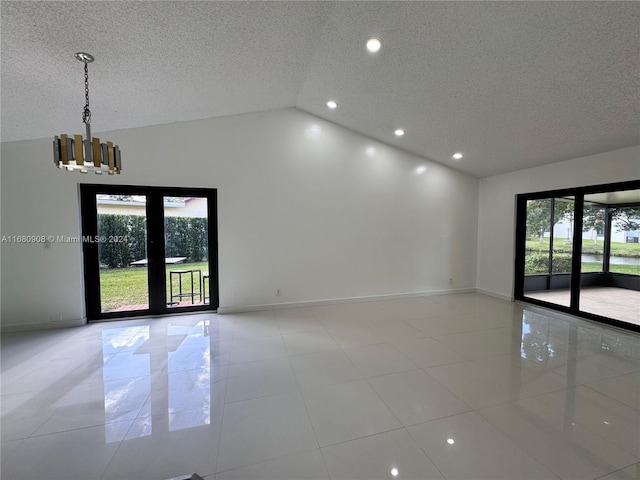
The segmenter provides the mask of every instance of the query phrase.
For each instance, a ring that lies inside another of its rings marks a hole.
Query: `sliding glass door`
[[[573,233],[575,229],[574,220],[575,202],[573,197],[555,197],[526,200],[526,213],[525,284],[524,288],[529,297],[542,299],[548,302],[569,307],[571,303],[570,289],[572,274],[572,257]]]
[[[81,199],[83,241],[86,311],[89,320],[167,313],[171,311],[193,311],[214,309],[218,307],[217,261],[216,190],[130,186],[80,185]]]
[[[640,180],[615,184],[518,195],[517,202],[516,259],[515,296],[517,300],[523,300],[573,314],[640,331]]]

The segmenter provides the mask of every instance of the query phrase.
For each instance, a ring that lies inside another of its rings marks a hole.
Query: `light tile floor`
[[[1,421],[2,480],[166,479],[195,472],[209,480],[240,479],[565,479],[640,480],[640,335],[476,294],[452,295],[229,315],[201,314],[92,324],[74,329],[4,334],[2,338]]]

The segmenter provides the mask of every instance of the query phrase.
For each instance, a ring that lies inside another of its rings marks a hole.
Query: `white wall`
[[[478,290],[505,298],[513,297],[514,278],[516,194],[635,180],[640,179],[640,146],[636,146],[595,155],[570,160],[553,164],[480,179],[479,210],[477,285]]]
[[[378,142],[295,109],[282,110],[118,131],[96,136],[119,143],[123,157],[123,174],[111,177],[88,176],[56,170],[51,159],[51,139],[2,143],[1,185],[2,235],[79,235],[78,182],[218,188],[220,304],[226,310],[250,306],[475,288],[476,270],[478,180]],[[2,322],[5,327],[53,325],[49,322],[62,316],[64,324],[77,324],[84,317],[81,246],[60,243],[47,250],[40,244],[2,244]],[[429,167],[423,175],[416,175],[415,170],[420,164]],[[282,296],[275,297],[276,289],[282,289]]]

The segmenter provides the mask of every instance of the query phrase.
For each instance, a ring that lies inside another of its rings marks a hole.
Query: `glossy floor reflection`
[[[228,315],[203,314],[94,324],[66,330],[4,334],[2,338],[1,473],[2,480],[107,479],[166,479],[195,472],[208,479],[557,479],[640,480],[640,335],[475,294],[451,295]]]

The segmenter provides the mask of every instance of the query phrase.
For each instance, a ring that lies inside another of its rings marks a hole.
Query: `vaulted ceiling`
[[[48,137],[61,133],[82,133],[81,114],[84,103],[82,64],[74,58],[75,51],[91,52],[97,59],[89,68],[94,132],[284,108],[295,107],[400,148],[479,177],[541,165],[640,143],[640,2],[264,2],[168,1],[35,2],[2,0],[1,5],[1,141]],[[382,48],[374,55],[364,48],[369,37],[381,38]],[[407,130],[403,137],[393,135],[396,127]],[[330,98],[339,104],[335,110],[326,107]],[[463,159],[453,160],[453,152],[463,152]]]

